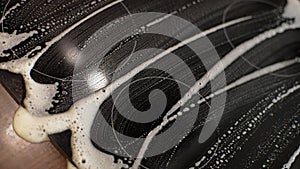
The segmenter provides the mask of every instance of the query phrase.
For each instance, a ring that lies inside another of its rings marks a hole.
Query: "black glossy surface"
[[[295,74],[300,72],[300,65],[296,64],[272,74],[261,77],[228,91],[224,114],[217,130],[211,138],[203,144],[198,144],[198,138],[208,112],[209,106],[205,104],[200,106],[197,120],[191,133],[176,147],[158,156],[151,157],[143,160],[142,164],[150,168],[161,168],[180,169],[194,166],[218,140],[233,124],[245,114],[247,119],[255,116],[247,112],[254,108],[256,113],[267,106],[267,102],[258,104],[266,98],[272,98],[276,90],[282,87],[288,89],[300,80],[300,76]],[[232,147],[235,152],[234,158],[228,158],[228,163],[220,168],[238,169],[245,168],[261,168],[268,160],[273,159],[266,167],[272,169],[281,168],[299,146],[300,140],[300,129],[299,125],[294,129],[290,128],[294,121],[300,121],[300,93],[296,92],[277,105],[273,109],[250,135],[246,136]],[[36,64],[31,72],[32,78],[39,83],[52,84],[59,81],[58,92],[54,98],[60,101],[48,110],[49,114],[63,113],[73,104],[72,89],[72,77],[75,65],[65,59],[64,52],[71,46],[81,46],[97,30],[109,22],[117,18],[129,14],[124,5],[119,4],[103,12],[88,20],[70,32],[43,54]],[[34,36],[40,40],[29,39],[12,49],[15,54],[8,58],[0,58],[1,62],[15,59],[15,56],[22,56],[37,45],[42,45],[76,22],[110,1],[105,1],[96,5],[84,6],[90,1],[74,1],[64,7],[60,7],[66,2],[57,0],[48,5],[46,1],[36,0],[27,3],[8,19],[4,20],[4,31],[9,32],[24,32],[35,29],[47,21],[59,22],[60,19],[73,16],[72,20],[60,25],[52,26],[44,37],[42,32]],[[229,36],[226,37],[223,30],[207,35],[221,59],[235,47],[256,36],[287,21],[281,14],[286,1],[282,0],[267,0],[263,1],[245,1],[232,6],[225,20],[230,20],[251,15],[252,19],[225,29]],[[267,40],[261,43],[245,54],[238,60],[225,69],[226,80],[228,84],[260,68],[282,61],[294,58],[300,54],[300,30],[291,30]],[[128,0],[123,2],[131,13],[144,12],[160,12],[169,13],[185,5],[190,4],[188,8],[180,11],[176,14],[194,24],[202,30],[206,30],[223,22],[224,12],[235,0],[212,0],[198,2],[194,4],[189,0],[156,0],[152,1],[142,0]],[[106,56],[100,68],[111,81],[111,75],[119,64],[129,56],[135,43],[135,51],[148,48],[154,48],[166,49],[179,42],[174,39],[156,35],[147,34],[120,41]],[[164,113],[180,99],[177,85],[167,80],[145,80],[130,86],[130,100],[139,111],[146,111],[150,106],[147,97],[153,89],[160,89],[166,93],[168,100],[167,108]],[[114,121],[116,130],[127,135],[138,137],[143,136],[161,122],[161,118],[153,122],[145,124],[133,122],[124,118],[114,109],[115,117]],[[207,72],[192,50],[185,46],[173,52],[183,60],[192,70],[197,81]],[[0,71],[1,80],[20,104],[25,91],[20,88],[22,83],[20,77]],[[49,136],[58,148],[71,160],[70,142],[70,132]],[[102,113],[106,119],[111,124],[111,111],[114,102],[109,97],[100,107],[98,113]],[[136,75],[135,79],[151,76],[161,76],[173,78],[167,74],[156,70],[148,69]],[[228,138],[219,148],[217,157],[211,159],[204,168],[211,168],[218,160],[224,149],[234,138]],[[92,128],[92,136],[94,145],[102,151],[97,145],[96,131],[95,124]],[[198,92],[203,96],[211,94],[209,85]],[[32,21],[35,17],[39,18],[37,22],[19,29],[19,25]],[[77,93],[76,99],[83,98],[87,93]],[[298,169],[300,165],[299,158],[292,169]],[[0,10],[1,12],[6,1],[1,0]],[[233,135],[238,135],[238,130],[234,130]],[[76,12],[82,12],[83,16],[78,16]],[[51,12],[60,6],[58,12]],[[11,1],[8,6],[12,6],[15,2]],[[87,88],[86,83],[81,88]],[[68,94],[62,94],[65,90]],[[118,159],[123,157],[114,156]],[[232,44],[228,42],[228,37]]]

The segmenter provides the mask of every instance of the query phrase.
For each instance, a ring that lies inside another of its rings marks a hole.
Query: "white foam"
[[[55,122],[44,125],[44,130],[48,133],[53,133],[57,132],[59,127],[62,131],[66,130],[66,126],[65,122],[69,123],[69,127],[72,131],[72,143],[73,161],[81,168],[87,168],[87,165],[93,166],[94,169],[97,166],[104,166],[107,168],[115,168],[117,164],[113,163],[113,157],[97,150],[90,142],[90,138],[81,136],[91,132],[90,131],[94,117],[95,117],[98,109],[98,105],[101,105],[103,101],[109,97],[112,91],[149,65],[169,53],[188,43],[204,36],[208,33],[212,33],[212,29],[216,31],[230,25],[238,23],[249,18],[244,18],[232,21],[217,27],[218,29],[214,28],[202,33],[201,35],[197,35],[197,38],[194,37],[170,49],[165,53],[161,54],[154,59],[148,61],[114,82],[106,87],[105,88],[105,94],[102,90],[77,102],[66,112],[60,115],[52,115],[47,119],[50,121],[56,121],[58,118],[62,125],[55,125]],[[30,110],[31,112],[22,108],[20,108],[17,113],[19,117],[26,118],[29,123],[22,123],[16,118],[16,123],[14,123],[16,130],[22,137],[33,142],[39,142],[49,140],[46,136],[41,134],[41,130],[40,125],[31,126],[32,123],[41,124],[45,122],[32,114],[36,114],[41,112],[31,113],[37,109]],[[53,43],[61,39],[68,31],[64,31],[62,36],[60,35],[47,43],[47,47],[40,52],[34,57],[26,61],[33,66],[36,61]],[[25,74],[31,71],[31,67],[23,67],[20,71],[21,74]],[[96,103],[94,100],[95,96],[99,98]],[[118,164],[119,168],[125,165]],[[86,160],[86,163],[82,163],[82,160]],[[24,69],[29,70],[22,73]],[[16,61],[11,65],[15,65],[17,61]],[[78,130],[78,128],[82,128],[84,130]],[[26,81],[31,82],[30,78]],[[19,60],[24,63],[23,59]],[[40,117],[44,119],[48,117]],[[68,117],[63,115],[68,114]],[[28,86],[32,83],[28,83]],[[33,96],[35,93],[31,93]],[[77,123],[71,123],[75,121]],[[33,131],[36,134],[32,134]],[[80,139],[80,145],[78,142]],[[31,134],[27,133],[31,132]]]
[[[106,87],[104,93],[102,90],[77,102],[67,111],[61,114],[44,116],[37,116],[37,114],[43,114],[45,109],[52,105],[42,103],[43,100],[51,100],[55,93],[56,89],[56,85],[42,85],[33,81],[30,76],[30,72],[36,61],[54,44],[71,31],[87,20],[99,13],[123,1],[117,0],[94,12],[65,30],[59,35],[46,43],[46,47],[30,59],[26,57],[13,61],[7,62],[4,64],[0,64],[0,68],[8,70],[12,72],[19,73],[23,75],[25,81],[27,93],[25,101],[25,108],[21,107],[18,110],[14,119],[14,127],[18,134],[27,140],[34,142],[40,142],[48,140],[47,134],[59,133],[68,129],[72,131],[71,143],[74,163],[80,168],[102,168],[113,169],[128,166],[120,163],[115,164],[113,156],[103,153],[95,148],[92,144],[90,139],[87,134],[89,134],[95,116],[100,105],[110,96],[111,92],[138,73],[151,64],[175,50],[193,41],[229,26],[251,19],[251,17],[246,17],[231,21],[215,27],[194,36],[186,40],[181,42],[137,67],[130,72]],[[212,79],[216,76],[240,56],[247,51],[259,43],[284,31],[290,29],[299,28],[299,19],[295,24],[289,25],[284,24],[283,26],[276,28],[265,33],[244,44],[231,52],[211,69],[200,81],[202,85],[195,85],[189,93],[193,94],[208,83],[210,79]],[[13,35],[14,37],[9,39],[8,46],[0,48],[2,54],[4,49],[9,49],[13,46],[21,42],[37,32],[32,32],[22,35]],[[151,140],[161,129],[160,126],[149,133],[139,155],[142,158]],[[289,0],[286,10],[295,10],[294,6],[300,3],[295,0]],[[286,12],[283,16],[296,17],[295,12]],[[140,164],[140,159],[135,161],[133,168],[137,168]],[[7,39],[7,34],[2,32],[3,39]],[[185,96],[182,103],[184,103],[190,98]],[[96,96],[100,100],[94,100]],[[35,50],[41,49],[38,46]],[[295,3],[292,7],[290,3]],[[165,125],[167,121],[160,125]],[[181,104],[175,104],[180,106]]]
[[[247,119],[249,120],[244,121],[238,125],[241,121],[243,117],[237,121],[235,122],[234,126],[236,129],[229,135],[225,135],[225,134],[220,138],[221,142],[225,140],[228,141],[223,143],[222,148],[217,152],[221,154],[226,150],[226,153],[227,158],[232,158],[233,156],[236,152],[234,151],[227,150],[227,149],[234,147],[234,144],[238,142],[236,141],[239,140],[244,137],[245,137],[245,134],[244,134],[247,130],[250,131],[256,127],[261,121],[264,115],[266,115],[267,110],[269,110],[278,103],[297,91],[300,90],[300,85],[296,83],[296,85],[286,90],[287,91],[284,90],[280,93],[273,99],[269,105],[265,106],[265,107],[260,113],[256,112],[256,114],[260,114],[260,116],[258,119],[253,113],[251,109],[249,112],[252,116],[253,114],[252,118]],[[286,165],[290,167],[293,162],[300,152],[297,150]],[[197,163],[196,161],[195,166],[198,165],[201,160]],[[206,164],[204,164],[199,168],[203,168]],[[219,154],[214,157],[219,158]],[[219,168],[221,166],[215,166],[215,168]],[[215,145],[220,143],[219,140]],[[278,148],[278,144],[274,146]],[[222,154],[221,157],[226,155]],[[256,119],[255,121],[252,119]],[[228,162],[228,160],[226,161],[224,162]],[[233,154],[231,155],[228,154]]]
[[[282,168],[283,169],[290,169],[298,156],[300,155],[300,145],[298,148],[293,154],[290,158],[288,162],[285,164],[284,165]]]
[[[37,31],[32,31],[27,33],[23,33],[17,34],[15,30],[12,34],[9,34],[4,32],[0,32],[0,57],[6,57],[10,56],[8,54],[4,54],[3,51],[8,50],[12,48],[17,44],[18,44],[23,41],[27,39],[35,34],[37,34]]]
[[[299,63],[298,59],[299,59],[298,57],[294,59],[281,62],[268,66],[259,70],[244,76],[234,82],[219,90],[213,93],[204,99],[202,99],[197,103],[200,104],[205,103],[207,99],[210,99],[220,94],[236,87],[263,76],[277,71],[281,69],[285,68],[294,64]]]
[[[299,13],[300,5],[300,1],[296,0],[288,0],[283,16],[289,18],[294,18],[295,22],[292,24],[285,24],[285,23],[278,27],[267,31],[257,36],[252,39],[245,42],[238,46],[230,52],[215,65],[198,81],[190,89],[167,113],[168,114],[164,117],[164,121],[160,126],[156,128],[151,132],[147,136],[144,143],[141,148],[138,157],[143,157],[144,153],[146,152],[147,148],[151,141],[157,133],[161,130],[162,126],[166,125],[169,121],[168,117],[172,114],[178,109],[185,104],[191,99],[193,95],[197,94],[200,89],[204,88],[207,84],[221,73],[226,68],[230,65],[240,57],[254,47],[264,41],[288,30],[300,28],[300,11]],[[134,164],[134,168],[138,167],[142,159],[138,159]],[[212,30],[213,33],[217,30]]]
[[[254,47],[262,42],[288,30],[300,28],[300,11],[299,13],[300,5],[299,7],[300,3],[298,0],[289,0],[287,6],[283,15],[285,17],[291,18],[295,18],[295,23],[291,24],[283,24],[283,25],[273,29],[267,31],[255,37],[254,38],[243,43],[238,46],[230,52],[211,69],[186,93],[184,97],[177,102],[170,110],[167,114],[168,116],[170,115],[183,105],[197,93],[201,89],[205,87],[209,82],[215,78],[230,65],[244,54]],[[298,11],[298,13],[293,11],[291,13],[290,10],[294,10]]]
[[[7,15],[13,10],[20,6],[20,5],[21,4],[17,3],[8,10],[4,13],[3,14],[0,19],[0,23],[4,22],[2,21],[5,20]],[[6,8],[5,6],[4,10]]]

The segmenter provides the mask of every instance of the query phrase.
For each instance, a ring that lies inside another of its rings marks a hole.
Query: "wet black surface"
[[[243,137],[240,132],[245,129],[245,126],[237,126],[217,147],[214,155],[208,153],[209,149],[214,146],[236,121],[240,120],[245,123],[264,109],[281,91],[285,91],[299,83],[300,79],[300,67],[298,63],[277,72],[260,77],[227,92],[227,98],[222,119],[216,131],[210,139],[202,144],[197,141],[209,110],[209,104],[200,105],[198,116],[191,132],[175,147],[159,155],[143,159],[142,164],[148,168],[162,168],[179,169],[192,167],[204,156],[212,158],[205,162],[204,168],[225,168],[234,169],[249,168],[253,169],[262,168],[278,169],[282,167],[290,158],[300,144],[300,91],[296,92],[278,103],[264,116],[260,122],[255,123],[256,128]],[[208,57],[212,50],[216,50],[221,59],[235,47],[272,28],[277,27],[284,22],[292,22],[281,16],[286,1],[282,0],[249,1],[217,0],[204,1],[158,0],[150,1],[144,0],[127,0],[100,13],[81,24],[48,49],[39,59],[31,72],[32,78],[37,82],[44,84],[53,84],[58,81],[58,92],[55,96],[53,106],[46,111],[50,114],[62,113],[69,109],[73,102],[85,97],[87,93],[82,92],[73,93],[72,86],[75,63],[67,59],[66,51],[74,47],[82,48],[91,35],[106,24],[115,19],[130,13],[147,12],[157,12],[170,13],[177,10],[176,15],[188,20],[203,31],[227,21],[247,16],[253,16],[250,20],[220,30],[207,35],[215,49],[208,49],[202,54]],[[19,33],[38,29],[50,23],[49,28],[44,31],[39,30],[37,34],[4,53],[11,54],[6,58],[0,58],[0,62],[11,60],[22,57],[38,45],[45,47],[45,42],[49,41],[64,30],[99,8],[112,1],[103,1],[93,5],[88,1],[33,1],[25,2],[4,20],[2,31],[11,33],[15,30]],[[291,30],[264,41],[246,53],[239,59],[225,69],[226,83],[229,84],[250,73],[266,66],[282,61],[294,58],[300,54],[300,29]],[[112,73],[116,71],[118,65],[129,57],[133,50],[137,51],[149,48],[167,49],[177,43],[176,39],[150,34],[144,34],[120,40],[106,55],[99,68],[107,77],[110,84],[112,80]],[[147,97],[153,89],[161,89],[166,94],[168,102],[164,114],[181,98],[178,85],[170,80],[151,79],[153,80],[144,80],[129,86],[130,100],[135,108],[143,112],[151,107]],[[156,120],[147,124],[133,122],[125,118],[114,109],[115,118],[111,119],[111,111],[114,107],[112,98],[108,98],[100,107],[98,114],[103,114],[109,124],[115,122],[114,129],[119,132],[134,137],[143,137],[162,121],[162,116]],[[207,71],[194,52],[189,47],[185,46],[174,51],[192,71],[195,78],[199,80]],[[2,71],[0,73],[1,81],[21,105],[25,92],[22,81],[22,77]],[[70,145],[71,132],[67,131],[62,133],[49,136],[55,145],[71,160],[72,156]],[[145,77],[156,76],[174,78],[165,72],[152,69],[146,69],[134,77],[134,81]],[[95,147],[105,152],[98,144],[104,136],[98,136],[96,125],[98,121],[95,119],[92,129],[91,138]],[[198,92],[202,96],[208,96],[211,92],[210,84]],[[4,5],[8,2],[1,0],[0,13],[3,13]],[[292,169],[300,168],[299,158],[294,164]],[[78,91],[88,88],[88,83],[83,83]],[[7,10],[18,1],[9,1]],[[226,154],[223,164],[219,164],[222,154]],[[223,12],[228,10],[225,20]],[[84,68],[77,73],[84,73]],[[124,159],[116,155],[116,159]],[[235,139],[238,135],[242,139]],[[91,59],[88,63],[94,63]]]

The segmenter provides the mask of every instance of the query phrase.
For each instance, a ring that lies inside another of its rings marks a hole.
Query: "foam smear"
[[[27,39],[35,34],[37,34],[37,31],[32,31],[28,33],[25,33],[17,34],[15,30],[12,34],[9,34],[4,32],[0,32],[0,57],[7,57],[10,55],[2,53],[6,50],[10,49],[16,45]]]
[[[44,109],[45,110],[52,105],[43,105],[42,100],[50,100],[55,94],[56,85],[45,85],[37,83],[32,79],[30,77],[30,73],[35,63],[42,54],[48,50],[50,46],[59,40],[71,30],[80,24],[72,26],[50,41],[46,43],[46,47],[44,48],[33,57],[29,59],[26,56],[16,60],[0,64],[0,68],[8,70],[12,72],[22,74],[25,81],[27,93],[24,102],[26,108],[20,107],[16,113],[14,121],[14,127],[17,133],[26,140],[37,143],[49,140],[47,136],[50,134],[58,133],[71,128],[72,134],[72,138],[71,142],[73,155],[73,160],[79,168],[96,168],[99,166],[104,166],[104,168],[119,168],[123,167],[128,168],[128,166],[119,161],[118,164],[114,163],[113,156],[108,155],[99,151],[92,145],[87,133],[89,133],[95,116],[99,107],[105,99],[109,97],[112,91],[116,89],[120,85],[136,74],[148,65],[156,61],[158,57],[162,57],[166,55],[164,53],[157,56],[156,60],[150,60],[149,63],[142,64],[141,66],[124,77],[118,80],[105,88],[106,93],[99,92],[89,96],[77,102],[66,112],[56,115],[46,116]],[[190,41],[195,40],[213,32],[249,19],[249,17],[246,17],[226,23],[211,29],[190,39],[183,43],[181,43],[168,50],[169,53]],[[37,47],[29,53],[42,49]],[[95,102],[95,97],[101,98]],[[38,97],[43,95],[43,98]],[[16,40],[15,43],[19,43]],[[84,112],[90,112],[87,114]]]
[[[208,150],[201,160],[195,163],[194,166],[188,169],[201,169],[206,167],[210,163],[209,167],[214,168],[224,168],[224,165],[230,162],[228,161],[236,156],[238,151],[242,150],[242,145],[246,143],[241,140],[245,140],[254,133],[259,126],[270,113],[273,107],[285,99],[289,96],[299,91],[300,90],[300,86],[298,82],[296,82],[293,87],[287,89],[283,86],[277,89],[272,93],[268,96],[260,101],[245,114],[236,121],[228,129],[224,134],[218,137],[218,141],[212,146]],[[295,160],[297,155],[299,155],[299,149],[292,156],[289,161],[285,166],[288,168],[290,168]],[[266,164],[271,161],[268,159],[266,163],[261,166],[261,168],[268,168],[265,164]],[[283,138],[287,136],[275,134],[275,137],[282,136],[279,138]],[[255,158],[260,159],[260,155],[256,154]],[[251,165],[253,160],[250,155],[249,160],[251,160],[250,165]],[[244,163],[245,168],[249,168],[249,165]],[[274,135],[270,134],[269,137],[274,139]],[[260,104],[265,104],[265,106],[261,107]],[[274,160],[274,154],[270,152],[273,156],[272,157]],[[276,143],[275,148],[279,147]],[[281,150],[276,149],[277,153]],[[263,147],[263,144],[267,144],[264,143],[259,146]],[[294,129],[296,126],[294,123]],[[276,96],[274,95],[276,92]],[[293,128],[293,126],[290,127]]]
[[[257,36],[250,40],[245,42],[238,46],[230,52],[221,60],[210,70],[193,86],[191,88],[167,113],[162,124],[153,131],[149,133],[139,153],[138,157],[142,157],[146,151],[152,139],[158,134],[162,127],[169,123],[171,118],[173,120],[176,115],[170,118],[169,116],[173,114],[176,110],[183,106],[191,99],[193,95],[197,94],[199,90],[205,87],[209,82],[215,78],[230,65],[241,56],[254,47],[264,41],[288,30],[300,28],[300,1],[296,0],[288,0],[283,15],[283,17],[295,19],[293,24],[287,24],[285,23],[278,27],[267,31]],[[202,134],[206,132],[205,124],[201,133],[199,140],[204,142],[207,138]],[[135,167],[137,167],[140,165],[141,159],[140,160],[136,160]]]
[[[236,87],[263,76],[277,71],[281,69],[283,69],[287,67],[297,63],[299,64],[300,63],[300,59],[299,57],[295,57],[297,58],[290,60],[277,63],[266,67],[254,72],[247,75],[226,86],[226,87],[215,92],[206,97],[205,98],[198,101],[197,104],[201,104],[205,102],[206,102],[206,100],[210,99],[218,95]]]
[[[70,27],[47,43],[45,48],[37,47],[32,51],[28,55],[34,51],[39,51],[35,56],[30,59],[26,56],[16,60],[4,63],[0,63],[0,69],[4,69],[16,73],[23,75],[26,88],[26,97],[24,101],[25,107],[20,107],[17,111],[14,120],[14,127],[17,133],[26,140],[37,143],[49,140],[48,135],[61,132],[70,129],[72,132],[71,144],[74,163],[80,168],[103,168],[107,169],[128,168],[128,166],[120,161],[117,163],[114,162],[114,157],[98,150],[93,146],[88,135],[90,132],[94,117],[96,116],[99,106],[105,101],[116,88],[141,71],[150,64],[157,61],[159,57],[146,63],[107,86],[104,89],[84,98],[73,104],[69,110],[63,113],[55,115],[49,115],[45,114],[45,110],[51,106],[48,101],[52,99],[55,94],[57,84],[51,85],[45,85],[35,82],[30,76],[30,72],[38,59],[54,44],[67,34],[85,21],[116,4],[122,2],[122,0],[117,0],[101,8]],[[181,104],[177,103],[164,119],[164,123],[159,127],[151,131],[142,147],[138,158],[134,163],[133,168],[138,168],[142,158],[152,138],[162,129],[160,128],[175,118],[168,117],[173,114],[176,107],[180,107],[189,100],[191,96],[206,85],[209,81],[213,79],[222,71],[243,54],[263,41],[287,30],[300,28],[300,13],[295,12],[300,10],[300,2],[297,0],[289,0],[285,10],[284,17],[295,18],[294,24],[284,24],[278,28],[272,29],[239,46],[228,54],[219,62],[202,78],[191,89],[182,99]],[[6,46],[1,46],[1,57],[6,57],[2,51],[9,49],[25,40],[37,32],[33,31],[28,33],[18,35],[14,34],[1,33],[0,38],[5,40]],[[272,69],[265,69],[265,72],[257,73],[243,81],[244,83],[267,73],[278,70],[290,65],[294,64],[296,60],[293,60],[273,65]],[[217,31],[231,25],[247,20],[248,18],[229,22],[203,32],[202,34],[193,36],[190,40],[196,39]],[[167,52],[175,50],[189,41],[170,48]],[[161,53],[160,57],[165,56]],[[95,97],[99,98],[97,101]]]
[[[201,104],[205,103],[210,99],[225,92],[237,87],[250,81],[258,78],[263,76],[280,70],[288,67],[295,64],[299,64],[300,62],[300,58],[296,57],[295,59],[285,61],[274,64],[266,67],[254,72],[244,76],[228,85],[225,87],[211,94],[203,99],[199,100],[196,104]],[[150,143],[152,139],[156,134],[160,132],[162,128],[168,124],[170,122],[176,119],[181,116],[184,113],[180,111],[176,114],[170,117],[166,118],[160,126],[159,126],[149,133],[141,149],[142,150],[138,157],[142,157],[142,153],[143,155],[147,149],[147,147]],[[212,119],[207,119],[206,123],[207,122],[211,120]],[[137,164],[136,167],[138,166]]]
[[[293,154],[287,163],[283,165],[285,166],[282,167],[282,169],[287,169],[291,168],[292,165],[295,161],[298,155],[299,157],[300,153],[300,147],[298,147],[298,148]]]
[[[13,6],[2,15],[0,19],[0,23],[4,22],[2,21],[5,20],[7,15],[12,11],[21,5],[18,3],[17,3]]]

